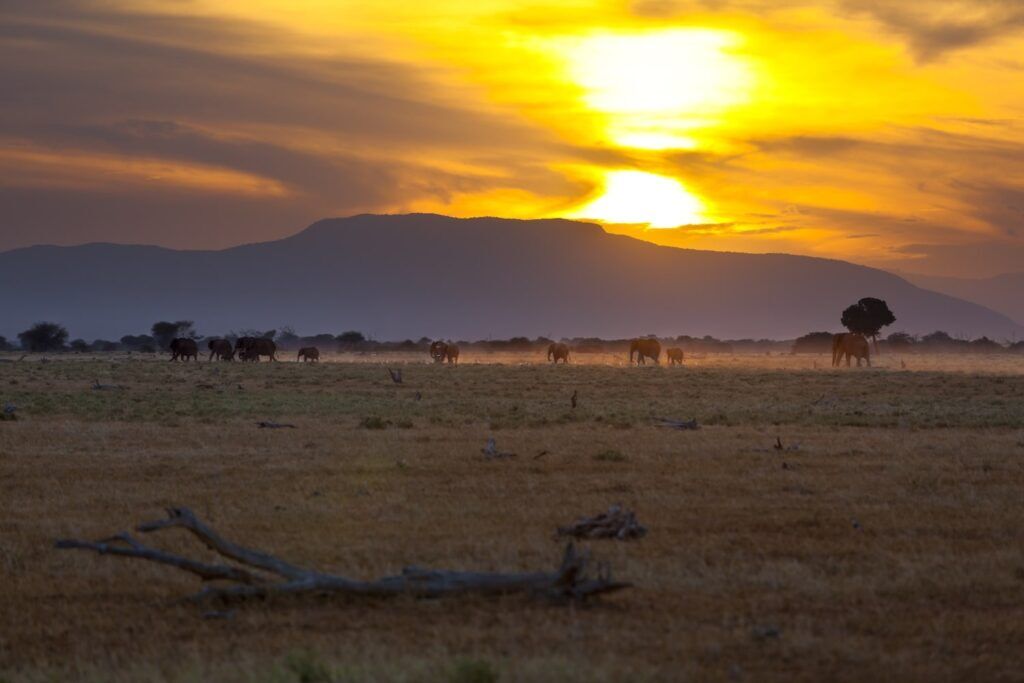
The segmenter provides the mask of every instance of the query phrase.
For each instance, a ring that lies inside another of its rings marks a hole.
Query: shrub
[[[68,338],[68,331],[63,327],[55,323],[45,322],[40,322],[18,335],[19,340],[23,349],[32,352],[41,352],[62,350]]]

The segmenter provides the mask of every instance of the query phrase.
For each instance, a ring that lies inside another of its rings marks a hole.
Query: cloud
[[[981,45],[1021,31],[1024,27],[1024,6],[1017,0],[842,0],[841,6],[849,12],[871,16],[889,30],[906,39],[915,56],[923,62],[934,61],[955,50]]]
[[[585,159],[601,152],[573,148],[538,128],[453,85],[439,86],[435,71],[411,64],[361,56],[330,58],[291,51],[284,37],[263,25],[224,19],[97,10],[85,3],[58,0],[43,7],[37,3],[11,2],[0,25],[0,89],[6,94],[0,122],[0,208],[17,225],[0,237],[0,248],[23,243],[27,231],[38,241],[68,242],[100,223],[81,216],[104,216],[110,227],[131,219],[134,241],[184,242],[150,226],[168,221],[144,218],[146,205],[187,225],[197,225],[191,246],[220,246],[295,229],[294,221],[365,211],[395,211],[432,201],[443,203],[463,192],[496,191],[513,186],[550,199],[582,188],[548,166],[552,157]],[[221,204],[212,211],[209,198],[182,199],[182,190],[198,182],[207,193],[220,194]],[[107,227],[98,235],[109,239],[127,229]],[[266,223],[287,216],[291,220],[274,228]],[[123,209],[108,206],[113,196]],[[48,220],[30,216],[30,208]]]

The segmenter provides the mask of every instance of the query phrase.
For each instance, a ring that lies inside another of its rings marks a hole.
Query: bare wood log
[[[679,430],[695,430],[700,429],[700,426],[695,418],[687,421],[663,418],[658,418],[659,423],[658,426]]]
[[[618,505],[612,505],[607,512],[601,513],[592,517],[582,517],[569,526],[558,528],[556,535],[590,539],[611,538],[622,540],[644,537],[648,529],[639,524],[633,512],[625,509]]]
[[[113,384],[103,384],[98,381],[100,380],[94,380],[92,388],[94,390],[120,390],[123,388],[119,385]]]
[[[197,518],[190,509],[182,507],[166,508],[167,518],[139,524],[135,529],[142,533],[150,533],[170,528],[183,528],[190,532],[207,547],[223,556],[241,563],[292,579],[306,576],[314,572],[283,561],[269,554],[240,546],[221,537],[217,532]]]
[[[386,368],[394,384],[403,384],[402,369],[393,370],[390,368]]]
[[[288,423],[279,423],[271,421],[259,421],[256,425],[260,428],[275,429],[290,428],[295,429],[296,425]]]
[[[174,567],[195,574],[204,580],[222,580],[232,585],[209,587],[192,597],[194,601],[224,600],[311,593],[377,598],[405,595],[417,597],[438,597],[471,593],[490,595],[518,593],[563,600],[580,600],[630,587],[629,583],[614,581],[608,569],[600,567],[595,577],[587,575],[588,556],[577,552],[572,542],[567,546],[560,567],[553,572],[513,573],[489,573],[423,569],[418,567],[406,567],[400,574],[369,581],[358,580],[297,566],[262,551],[245,548],[225,539],[186,508],[169,508],[167,519],[140,524],[136,529],[146,533],[177,527],[188,530],[212,550],[225,557],[284,578],[277,581],[268,579],[245,568],[200,562],[144,545],[126,533],[96,542],[69,539],[56,541],[56,548],[89,550],[102,554],[146,560]]]
[[[113,537],[94,542],[82,541],[71,539],[56,541],[57,549],[82,549],[93,550],[102,555],[111,555],[144,559],[172,566],[197,575],[205,581],[223,579],[249,584],[261,583],[265,579],[245,569],[226,565],[208,564],[171,554],[142,544],[128,534],[124,533]]]

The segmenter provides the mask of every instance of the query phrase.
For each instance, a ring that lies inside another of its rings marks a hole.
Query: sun
[[[653,228],[668,228],[706,222],[703,203],[675,179],[646,172],[630,170],[609,171],[605,176],[604,190],[601,196],[574,212],[574,217],[594,219],[609,223],[644,223]]]
[[[739,34],[723,30],[690,28],[630,34],[600,33],[580,38],[566,39],[559,47],[567,66],[567,78],[579,88],[585,107],[603,115],[606,120],[606,133],[611,141],[620,146],[647,149],[691,148],[697,146],[693,131],[712,124],[723,117],[728,110],[749,100],[755,77],[752,64],[736,52],[743,39]]]

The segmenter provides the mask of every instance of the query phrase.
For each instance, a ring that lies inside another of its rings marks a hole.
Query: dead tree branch
[[[678,430],[695,430],[700,429],[700,426],[695,418],[688,421],[664,418],[658,418],[658,426]]]
[[[628,583],[614,581],[606,567],[592,577],[587,575],[588,556],[577,552],[572,543],[567,546],[560,567],[552,572],[512,573],[467,572],[406,567],[400,574],[369,581],[364,581],[297,566],[264,552],[244,547],[225,539],[186,508],[168,508],[168,518],[139,524],[138,532],[148,533],[176,527],[186,529],[213,551],[246,567],[223,564],[209,564],[147,546],[126,533],[95,542],[70,539],[56,541],[56,548],[88,550],[104,555],[142,559],[170,566],[195,574],[205,581],[222,581],[228,585],[209,586],[191,598],[196,601],[216,599],[226,600],[308,593],[380,598],[404,595],[430,598],[471,593],[490,595],[524,593],[534,596],[565,600],[580,600],[629,587]],[[253,570],[277,576],[273,578]]]
[[[560,527],[556,534],[588,539],[612,538],[622,540],[644,537],[647,531],[645,527],[639,524],[634,513],[629,510],[624,509],[619,505],[612,505],[607,511],[592,517],[583,517],[566,527]]]

